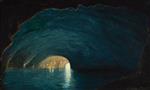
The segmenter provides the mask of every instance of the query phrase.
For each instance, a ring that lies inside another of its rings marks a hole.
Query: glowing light
[[[48,71],[52,73],[53,72],[57,69],[57,70],[60,69],[58,70],[63,70],[64,72],[64,82],[63,86],[64,88],[68,88],[70,86],[72,77],[71,73],[72,73],[70,64],[67,58],[66,58],[62,56],[50,56],[48,57],[42,61],[39,65],[39,68],[46,69],[50,70]]]
[[[53,70],[56,69],[62,69],[66,68],[66,64],[70,63],[69,62],[68,59],[62,56],[50,56],[48,57],[41,62],[38,67],[40,68],[47,69],[51,72],[55,71]],[[67,66],[68,68],[68,65]]]
[[[71,70],[70,63],[67,63],[65,66],[65,81],[64,88],[66,88],[70,86],[72,76],[71,78]]]

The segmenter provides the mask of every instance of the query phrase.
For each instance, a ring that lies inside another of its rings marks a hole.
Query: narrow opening
[[[43,69],[48,69],[49,71],[53,71],[57,69],[58,70],[64,69],[62,70],[66,69],[65,70],[67,69],[70,70],[70,64],[68,59],[62,56],[54,55],[56,56],[50,56],[45,59],[41,62],[39,63],[38,68]]]

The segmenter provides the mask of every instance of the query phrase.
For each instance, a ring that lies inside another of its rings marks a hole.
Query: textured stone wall
[[[36,14],[31,18],[23,23],[20,27],[19,31],[15,34],[9,47],[4,51],[2,59],[3,59],[4,67],[8,66],[9,64],[15,66],[13,67],[22,68],[31,67],[41,62],[42,60],[50,55],[60,55],[65,57],[69,59],[71,64],[72,69],[77,70],[85,69],[89,70],[100,69],[105,69],[109,70],[114,69],[120,69],[126,71],[135,70],[137,69],[139,60],[141,56],[141,53],[143,49],[147,35],[146,28],[147,30],[147,20],[146,16],[141,14],[137,12],[132,11],[125,8],[115,8],[107,6],[99,5],[95,5],[97,6],[92,6],[88,7],[80,6],[77,8],[72,8],[60,9],[50,8],[42,11]]]

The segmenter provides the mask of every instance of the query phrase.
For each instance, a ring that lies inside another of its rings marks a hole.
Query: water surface
[[[94,90],[115,79],[116,77],[117,76],[109,75],[110,76],[95,74],[88,74],[75,72],[68,68],[64,68],[66,69],[57,70],[59,69],[51,70],[44,70],[26,69],[17,69],[7,70],[6,73],[4,80],[4,84],[6,88],[6,90]]]

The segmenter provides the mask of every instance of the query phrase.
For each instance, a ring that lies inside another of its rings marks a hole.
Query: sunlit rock
[[[69,65],[66,63],[69,63],[67,59],[65,57],[59,56],[50,56],[48,57],[41,62],[39,63],[38,68],[45,69],[50,69],[48,70],[57,69],[65,69],[66,68],[66,64]]]

